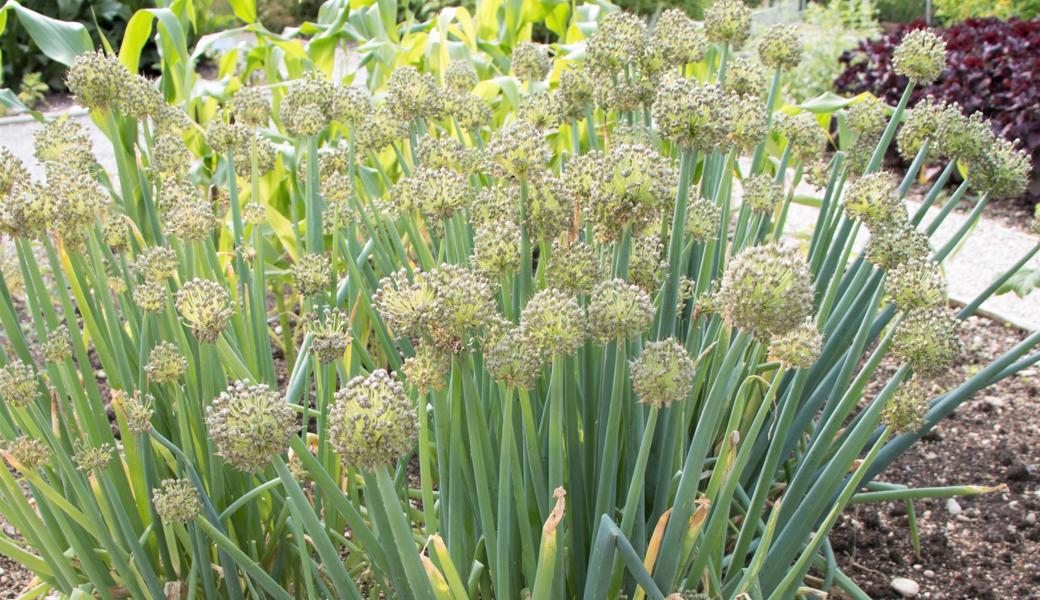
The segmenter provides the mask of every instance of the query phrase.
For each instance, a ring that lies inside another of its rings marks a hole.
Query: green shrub
[[[935,14],[945,23],[954,24],[970,18],[996,17],[1003,19],[1017,18],[1030,19],[1040,15],[1040,0],[935,0],[934,5]]]
[[[886,23],[909,23],[915,21],[924,19],[926,14],[926,0],[877,0],[878,14],[879,21]]]
[[[1038,332],[954,388],[932,396],[934,374],[947,371],[960,351],[956,328],[991,292],[959,310],[949,307],[941,264],[975,225],[982,209],[1020,184],[1019,162],[993,135],[951,136],[926,127],[929,114],[910,113],[898,146],[920,157],[901,183],[878,167],[906,111],[826,97],[808,105],[815,113],[779,105],[762,69],[778,74],[800,59],[799,39],[782,25],[762,38],[762,66],[730,55],[750,35],[750,12],[733,1],[719,0],[706,15],[707,38],[680,12],[663,12],[653,32],[636,16],[619,12],[582,22],[581,61],[556,56],[516,35],[533,25],[521,16],[443,14],[425,29],[398,27],[390,4],[356,11],[349,35],[371,32],[356,49],[370,69],[369,88],[325,78],[329,46],[344,18],[305,24],[310,40],[261,32],[245,73],[222,61],[229,88],[190,84],[192,54],[184,49],[157,83],[129,73],[115,57],[83,51],[70,60],[69,85],[110,140],[119,166],[111,179],[96,166],[89,140],[75,120],[48,121],[34,141],[46,177],[34,182],[13,156],[0,152],[0,230],[14,243],[22,294],[0,277],[0,458],[0,511],[21,537],[0,536],[0,549],[40,577],[32,593],[81,598],[413,598],[424,600],[483,598],[754,597],[775,600],[832,593],[828,581],[854,598],[864,595],[833,563],[826,536],[847,504],[989,492],[973,486],[915,489],[876,480],[886,466],[970,396],[1038,362]],[[817,228],[803,243],[784,239],[784,225],[803,174],[822,187]],[[979,207],[949,242],[932,249],[928,239],[969,189],[981,194]],[[929,37],[901,50],[900,70],[926,74],[944,59]],[[948,165],[918,211],[903,199],[928,158]],[[959,159],[971,165],[966,182],[938,217],[925,219]],[[834,117],[856,136],[853,149],[828,156],[828,125]],[[865,254],[854,254],[863,227],[872,234]],[[255,73],[269,74],[267,82],[241,87]],[[178,48],[160,33],[164,55]]]

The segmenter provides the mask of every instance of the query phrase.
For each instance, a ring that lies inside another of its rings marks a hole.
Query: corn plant
[[[237,88],[202,127],[168,97],[203,107],[136,74],[105,52],[77,54],[67,82],[112,143],[118,167],[113,179],[97,167],[84,131],[68,119],[48,122],[35,141],[47,177],[35,182],[9,153],[0,172],[0,228],[14,247],[18,265],[0,279],[0,367],[1,513],[21,536],[0,538],[0,550],[37,574],[29,597],[53,590],[68,598],[619,598],[809,598],[840,588],[857,599],[867,597],[837,566],[826,535],[849,503],[945,496],[989,492],[974,486],[915,489],[875,479],[887,464],[971,395],[1037,362],[1035,333],[956,387],[932,398],[930,381],[958,357],[957,325],[1010,277],[1014,268],[959,312],[949,308],[941,266],[991,201],[1020,194],[1031,166],[1020,152],[950,105],[905,106],[915,85],[935,79],[943,69],[943,42],[927,30],[909,35],[896,54],[896,69],[911,80],[900,104],[844,103],[839,120],[856,142],[828,156],[829,133],[813,113],[780,106],[779,81],[801,56],[796,34],[780,26],[766,33],[756,58],[735,56],[749,34],[750,14],[740,1],[717,0],[700,26],[678,11],[664,12],[651,30],[636,16],[610,12],[577,52],[517,41],[496,79],[516,81],[517,104],[495,116],[471,61],[395,69],[373,89],[330,81],[317,69],[292,80]],[[802,244],[784,236],[785,223],[803,177],[822,189],[813,236]],[[928,238],[970,191],[979,196],[969,222],[950,242],[932,249]],[[904,196],[927,161],[946,164],[921,206],[909,211]],[[900,182],[880,167],[892,142],[913,163]],[[958,166],[968,176],[937,212],[929,210]],[[866,391],[886,358],[901,365],[876,393]],[[863,228],[871,235],[864,252],[854,242]]]

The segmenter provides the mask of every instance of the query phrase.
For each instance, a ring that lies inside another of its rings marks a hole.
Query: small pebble
[[[1030,524],[1031,525],[1036,523],[1037,521],[1037,517],[1036,513],[1032,512],[1031,512],[1026,515],[1025,519],[1026,523]]]
[[[895,590],[902,596],[908,598],[916,597],[920,592],[920,586],[916,581],[901,577],[895,577],[890,583],[891,587]]]
[[[947,511],[953,516],[959,515],[962,511],[962,509],[958,502],[953,498],[948,498],[946,505]]]

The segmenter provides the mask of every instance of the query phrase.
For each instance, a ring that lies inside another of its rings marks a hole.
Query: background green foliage
[[[934,0],[935,14],[945,23],[950,24],[977,17],[995,17],[1005,19],[1015,18],[1030,19],[1040,15],[1040,0]]]

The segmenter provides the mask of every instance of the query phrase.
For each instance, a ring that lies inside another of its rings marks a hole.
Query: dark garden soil
[[[921,540],[921,553],[916,556],[910,538],[907,511],[903,502],[853,506],[846,510],[830,539],[842,569],[874,599],[902,598],[890,583],[897,576],[915,581],[921,589],[918,597],[951,600],[1040,599],[1040,380],[1040,368],[1032,367],[969,400],[881,475],[880,480],[916,487],[971,484],[992,486],[1007,485],[1007,491],[949,501],[944,499],[916,501],[915,506]],[[974,317],[965,322],[962,335],[966,352],[961,363],[937,384],[940,388],[950,389],[1025,337],[1023,331]]]

